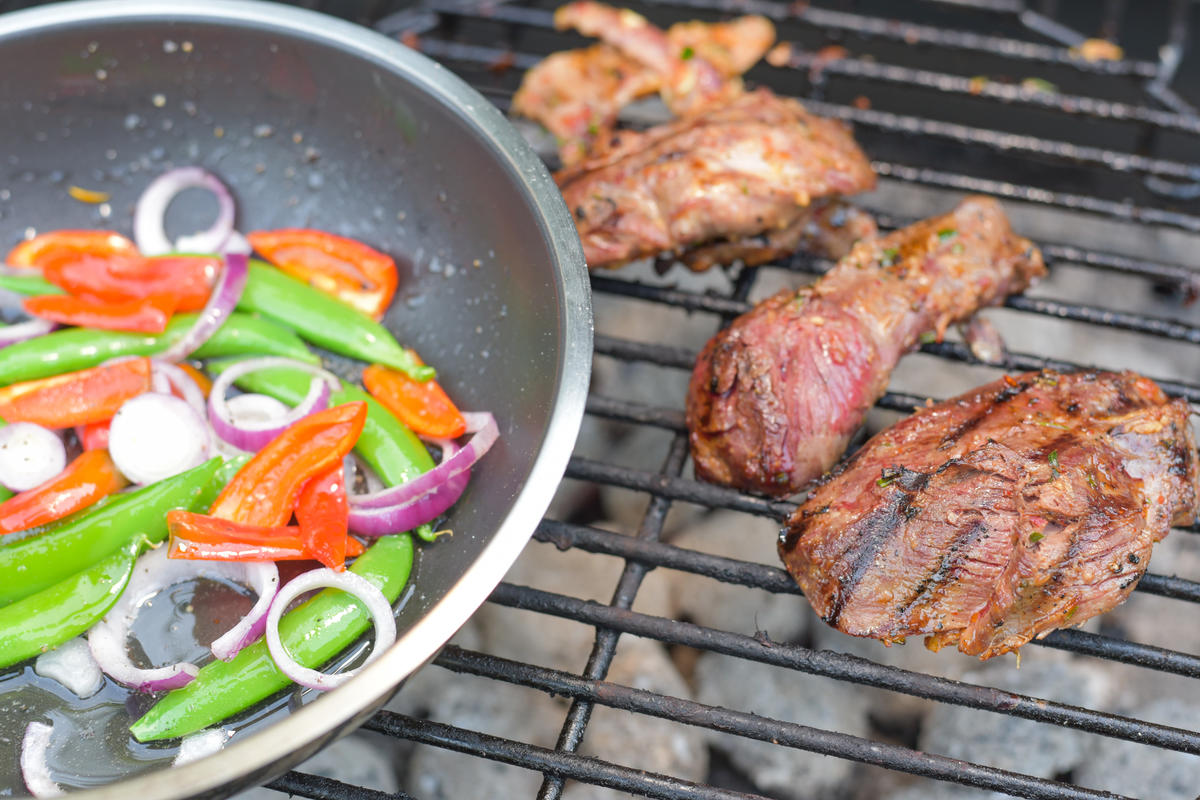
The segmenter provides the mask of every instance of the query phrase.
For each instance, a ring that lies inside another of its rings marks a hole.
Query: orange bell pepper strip
[[[6,260],[9,266],[40,269],[77,260],[85,256],[106,257],[120,255],[139,255],[136,246],[131,240],[114,232],[98,230],[63,230],[42,234],[15,246],[8,254]]]
[[[177,310],[183,312],[200,310],[205,306],[211,291],[211,285],[220,268],[220,259],[204,256],[164,256],[147,258],[134,255],[102,257],[87,255],[73,261],[62,261],[43,267],[43,275],[47,280],[72,294],[91,296],[112,302],[129,301],[148,298],[157,295],[169,295],[175,299]]]
[[[363,370],[363,382],[369,393],[416,433],[433,438],[456,438],[466,431],[466,422],[459,410],[436,381],[417,382],[403,373],[376,363]],[[423,364],[417,356],[417,363]]]
[[[123,488],[128,483],[114,465],[106,450],[92,450],[83,453],[68,465],[62,473],[34,488],[20,493],[0,504],[0,534],[22,531],[57,520],[90,506],[102,498]]]
[[[339,463],[335,468],[310,480],[302,490],[299,496],[295,514],[306,550],[325,566],[336,571],[344,570],[348,534],[349,506],[344,480],[343,464]]]
[[[109,301],[88,296],[84,297],[69,295],[43,295],[26,298],[23,303],[24,308],[30,315],[64,324],[90,328],[158,334],[164,332],[169,321],[177,306],[176,300],[170,294],[160,294],[132,300]]]
[[[109,420],[128,399],[151,390],[150,359],[142,357],[107,365],[11,385],[0,389],[0,418],[10,422],[25,421],[51,428],[65,428]]]
[[[398,284],[397,268],[393,259],[385,254],[354,240],[319,231],[306,229],[282,229],[248,233],[247,238],[255,250],[282,271],[340,300],[379,321],[390,305]]]
[[[211,392],[212,384],[212,380],[197,368],[185,362],[181,362],[176,365],[190,376],[194,380],[204,396],[207,398]]]
[[[277,527],[289,522],[304,484],[338,466],[357,441],[366,420],[367,404],[359,401],[325,409],[295,422],[259,451],[229,482],[211,507],[210,516],[250,525]]]
[[[167,519],[170,542],[168,553],[170,558],[239,561],[317,560],[316,555],[307,549],[299,527],[295,525],[272,527],[246,525],[180,509],[168,511]],[[341,546],[345,556],[354,557],[364,552],[365,548],[356,538],[346,535]]]

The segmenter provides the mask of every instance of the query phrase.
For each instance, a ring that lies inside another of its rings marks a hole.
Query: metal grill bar
[[[349,784],[323,776],[291,771],[265,785],[266,787],[295,796],[310,798],[314,800],[416,800],[403,791],[389,793]]]
[[[457,672],[484,676],[553,693],[582,698],[616,708],[817,753],[836,756],[945,781],[1048,800],[1065,800],[1069,798],[1120,798],[1111,793],[1081,788],[902,747],[744,712],[730,710],[601,681],[589,681],[567,673],[449,647],[436,660],[439,665]]]
[[[985,81],[949,74],[852,58],[829,60],[816,53],[800,52],[791,57],[788,67],[804,69],[818,68],[822,77],[840,77],[874,80],[889,84],[913,86],[958,96],[977,97],[1057,111],[1069,115],[1116,121],[1146,123],[1165,129],[1195,134],[1200,132],[1200,119],[1191,115],[1086,96],[1068,94],[993,81]]]
[[[984,194],[1072,211],[1082,211],[1124,221],[1175,228],[1200,233],[1200,217],[1191,214],[1019,184],[884,161],[872,161],[872,168],[881,176],[925,186]],[[540,57],[492,47],[431,39],[422,41],[420,49],[427,54],[445,60],[487,65],[509,61],[518,66],[532,66]],[[955,134],[942,127],[951,124],[911,117],[919,130],[906,129],[903,121],[896,122],[892,132],[915,133],[919,132],[939,135],[935,129],[953,138]],[[866,112],[848,107],[828,105],[810,99],[805,102],[815,110],[829,111],[834,115],[852,119],[859,114],[880,114],[885,112]],[[1026,152],[1053,154],[1060,143],[1074,149],[1078,146],[1030,137],[1019,137],[1025,140]],[[479,87],[498,107],[507,110],[511,102],[509,90],[500,91],[492,87]],[[1179,165],[1172,167],[1156,166],[1165,169],[1180,169],[1180,177],[1196,179],[1200,176],[1195,165]],[[998,150],[1004,150],[1005,134],[986,131],[990,143]],[[1111,154],[1112,158],[1094,152],[1089,154],[1100,165],[1112,167],[1107,161],[1129,154]],[[967,142],[972,133],[961,132],[961,141]]]
[[[1200,165],[1183,163],[1029,136],[1006,133],[890,112],[856,108],[808,98],[805,105],[818,114],[893,133],[918,134],[958,143],[984,146],[999,152],[1008,152],[1054,158],[1071,163],[1105,167],[1117,172],[1138,172],[1187,180],[1200,180]],[[457,7],[453,13],[471,16],[477,15],[491,20],[506,21],[510,11],[516,12],[527,26],[553,29],[553,16],[548,12],[533,12],[529,9],[501,5],[473,14],[464,7]],[[486,63],[495,63],[501,54],[495,53]]]
[[[591,713],[592,701],[577,697],[572,704],[560,733],[557,750],[575,752],[580,744]],[[593,649],[584,671],[584,678],[598,679],[605,676],[615,654],[619,633],[611,629],[597,628]],[[624,567],[610,607],[629,609],[647,571],[646,565],[629,560]],[[654,542],[661,536],[670,502],[662,497],[653,496],[636,537],[640,540]],[[674,437],[662,470],[663,477],[679,476],[688,457],[687,436],[681,431]],[[548,774],[544,778],[537,800],[556,800],[562,795],[563,777]],[[735,282],[734,296],[742,300],[748,295],[753,283],[752,276],[743,275]]]
[[[625,360],[636,360],[690,371],[695,363],[696,353],[680,348],[619,339],[597,334],[595,350],[598,354],[612,356]],[[1099,369],[1098,367],[1028,354],[1009,352],[1000,367],[1012,371],[1030,371],[1050,369],[1062,372]],[[921,344],[920,352],[963,363],[982,364],[970,351],[966,345],[954,342]],[[1200,386],[1182,383],[1163,378],[1153,378],[1169,395],[1186,398],[1191,403],[1200,403]]]
[[[823,30],[900,42],[911,45],[924,45],[998,55],[1011,59],[1066,66],[1087,72],[1153,78],[1158,75],[1158,65],[1153,62],[1125,60],[1115,61],[1089,61],[1073,56],[1068,49],[1008,38],[984,35],[966,31],[943,29],[895,20],[886,20],[860,14],[758,0],[739,0],[735,12],[760,14],[775,21],[797,21]],[[488,8],[488,17],[497,21],[535,27],[552,27],[552,15],[550,11],[502,4]],[[678,9],[731,12],[728,0],[644,0],[646,5],[667,6]],[[426,5],[439,13],[449,16],[474,13],[472,7],[456,5],[449,0],[433,0]]]
[[[629,768],[570,752],[557,751],[428,720],[419,720],[406,715],[382,711],[363,724],[365,729],[416,742],[485,758],[551,775],[565,777],[661,800],[771,800],[766,797],[707,786],[672,777]]]

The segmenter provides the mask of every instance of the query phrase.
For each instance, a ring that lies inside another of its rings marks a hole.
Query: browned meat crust
[[[957,644],[960,651],[986,659],[1012,650],[1059,627],[1078,624],[1121,603],[1147,568],[1153,543],[1167,535],[1170,525],[1193,521],[1197,511],[1198,469],[1187,403],[1168,399],[1154,382],[1133,373],[1042,373],[1008,377],[923,410],[871,438],[832,479],[815,489],[789,520],[780,542],[780,555],[818,614],[842,632],[894,642],[922,633],[931,649]]]
[[[796,221],[799,211],[817,199],[873,189],[876,175],[843,124],[809,114],[799,102],[778,97],[765,89],[742,95],[730,102],[641,133],[625,132],[614,137],[607,147],[574,168],[561,171],[555,176],[577,224],[589,267],[610,267],[666,251],[678,253],[705,243],[759,236],[786,229]]]
[[[587,0],[563,6],[554,16],[559,28],[572,27],[605,40],[591,47],[552,54],[528,71],[513,99],[513,112],[541,122],[559,141],[562,164],[574,165],[613,131],[620,110],[639,97],[665,91],[668,95],[689,98],[675,101],[676,107],[698,106],[712,98],[694,95],[699,84],[694,74],[697,69],[714,71],[707,90],[719,95],[740,90],[739,76],[758,61],[775,40],[774,25],[762,16],[747,16],[721,23],[681,22],[662,32],[639,15]]]
[[[710,340],[700,354],[691,379],[687,401],[687,420],[696,475],[709,481],[778,496],[794,494],[833,465],[885,387],[898,359],[916,345],[921,334],[932,329],[940,336],[949,324],[1024,288],[1045,271],[1040,253],[1025,239],[1014,234],[999,204],[985,196],[965,199],[952,213],[915,224],[879,239],[859,242],[848,256],[812,286],[779,293],[756,306]]]
[[[749,267],[784,258],[796,252],[804,252],[824,258],[837,260],[847,255],[857,241],[878,235],[875,221],[870,215],[838,198],[814,201],[812,205],[798,208],[795,220],[787,227],[732,241],[715,242],[690,249],[680,256],[680,260],[694,271],[703,271],[717,265],[727,265],[739,260]]]

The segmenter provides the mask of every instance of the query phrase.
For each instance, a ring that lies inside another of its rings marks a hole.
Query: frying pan
[[[150,179],[171,166],[199,164],[222,176],[237,197],[239,230],[312,226],[361,239],[398,257],[402,285],[386,322],[400,340],[418,349],[462,408],[493,411],[502,438],[475,471],[470,488],[448,519],[454,535],[421,549],[407,598],[397,613],[399,642],[345,686],[310,703],[283,703],[218,755],[176,769],[156,768],[87,794],[97,798],[216,797],[272,778],[361,722],[389,698],[403,679],[429,659],[486,597],[522,549],[557,488],[581,421],[591,360],[591,307],[583,256],[571,220],[546,169],[489,103],[439,65],[373,32],[316,13],[255,2],[104,2],[58,4],[0,16],[0,137],[5,181],[0,186],[0,245],[11,246],[30,230],[111,227],[129,234],[133,203]],[[204,203],[183,196],[166,221],[180,233],[204,226]],[[69,186],[112,192],[108,204],[84,204],[69,198]],[[19,739],[22,722],[0,708],[0,739]],[[0,675],[0,694],[32,678],[11,670]],[[6,783],[23,792],[11,762],[0,767]]]

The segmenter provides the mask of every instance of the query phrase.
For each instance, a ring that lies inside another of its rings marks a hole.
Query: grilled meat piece
[[[513,98],[513,112],[539,122],[557,138],[561,162],[566,166],[578,163],[591,151],[597,141],[605,139],[611,134],[620,110],[635,99],[658,91],[661,86],[660,77],[633,58],[606,44],[598,44],[590,47],[551,54],[528,71]]]
[[[559,139],[561,163],[568,166],[578,162],[612,133],[620,110],[637,98],[663,91],[686,99],[684,105],[703,103],[708,96],[698,96],[683,87],[697,67],[686,63],[695,59],[712,89],[719,94],[740,89],[738,77],[760,59],[775,40],[774,26],[763,16],[745,16],[723,23],[683,22],[671,26],[665,33],[634,13],[591,2],[580,2],[561,7],[554,17],[558,28],[575,27],[590,35],[597,35],[605,42],[587,48],[554,53],[528,71],[513,99],[513,112],[540,122]],[[709,67],[716,72],[716,85]]]
[[[1168,399],[1154,382],[1134,374],[1041,372],[1005,378],[916,413],[872,438],[828,481],[814,490],[788,521],[780,541],[780,555],[818,614],[842,632],[894,642],[922,633],[931,649],[957,644],[961,651],[984,659],[1011,651],[1057,628],[1080,623],[1121,603],[1147,568],[1153,544],[1167,535],[1171,525],[1191,522],[1197,514],[1198,467],[1187,402]]]
[[[1014,234],[999,204],[987,197],[970,197],[949,214],[917,223],[882,238],[860,242],[836,267],[811,286],[769,297],[712,338],[701,352],[691,378],[687,403],[687,420],[696,475],[708,481],[778,496],[793,494],[834,465],[874,402],[885,392],[890,372],[901,356],[916,345],[921,334],[934,329],[940,337],[951,322],[967,318],[982,306],[999,303],[1010,293],[1020,291],[1046,271],[1040,254],[1029,241]]]
[[[877,232],[875,220],[868,214],[836,197],[814,201],[810,206],[798,208],[795,220],[785,228],[739,239],[707,244],[685,251],[679,259],[693,271],[704,271],[716,265],[732,263],[739,260],[748,266],[763,264],[786,257],[798,251],[830,259],[837,260],[848,254],[857,241],[875,236]]]
[[[843,124],[809,114],[800,103],[761,89],[697,114],[641,132],[622,132],[588,160],[555,176],[578,228],[589,267],[611,267],[665,251],[682,252],[698,245],[770,234],[792,226],[802,209],[817,199],[867,190],[875,186],[875,174]]]

